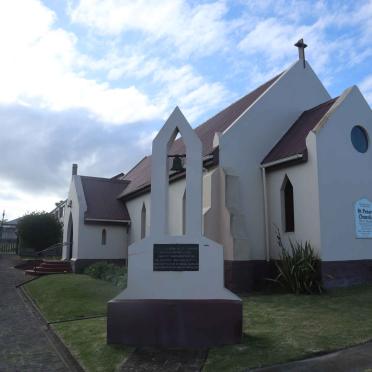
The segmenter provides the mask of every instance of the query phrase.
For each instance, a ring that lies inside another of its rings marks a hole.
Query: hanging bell
[[[185,170],[185,168],[183,166],[181,157],[178,155],[174,155],[173,157],[173,161],[171,169],[171,171],[180,172]]]

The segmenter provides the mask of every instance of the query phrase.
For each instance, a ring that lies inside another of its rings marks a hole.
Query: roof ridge
[[[337,96],[317,105],[318,106],[315,106],[302,112],[300,116],[305,113],[318,110],[319,109],[326,105],[332,103],[330,102],[334,102],[341,96]]]
[[[128,182],[128,180],[124,180],[114,179],[102,177],[89,176],[79,175],[81,178],[88,179],[96,180],[104,182],[114,183],[118,183],[127,184]]]
[[[237,103],[244,100],[245,99],[254,92],[260,89],[261,88],[265,85],[269,84],[279,78],[285,71],[282,71],[282,72],[278,74],[274,77],[255,88],[243,96],[239,98],[223,109],[218,112],[214,115],[193,129],[195,130],[201,127],[206,124],[217,116],[228,110]]]
[[[213,151],[213,135],[217,132],[222,132],[229,127],[250,107],[277,81],[285,74],[287,70],[285,70],[263,83],[218,112],[214,115],[193,129],[200,139],[203,147],[203,156],[210,155]],[[151,155],[148,155],[133,167],[129,171],[124,178],[130,182],[128,186],[121,196],[129,195],[137,190],[139,186],[149,183],[151,178]],[[177,153],[182,153],[179,151],[185,151],[185,147],[181,137],[173,142],[170,150],[170,154]]]

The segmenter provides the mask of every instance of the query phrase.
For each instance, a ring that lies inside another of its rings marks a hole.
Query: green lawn
[[[85,316],[90,316],[106,314],[107,301],[114,298],[121,290],[107,282],[97,280],[85,275],[69,274],[62,275],[49,275],[29,283],[25,287],[49,322]],[[87,371],[96,372],[108,372],[115,371],[116,366],[124,360],[131,353],[132,349],[127,347],[106,345],[106,317],[90,319],[55,324],[53,327],[69,347],[71,351]]]
[[[204,370],[205,371],[239,371],[249,368],[275,364],[307,357],[319,353],[327,352],[364,342],[372,339],[372,286],[364,286],[345,289],[338,289],[323,295],[303,295],[299,296],[291,295],[254,295],[244,298],[244,334],[243,343],[239,345],[211,349]]]
[[[363,286],[346,289],[338,289],[322,295],[313,295],[255,294],[244,298],[244,335],[242,344],[211,349],[204,370],[205,372],[236,371],[299,359],[353,345],[372,339],[372,286]],[[27,289],[49,321],[106,313],[106,302],[117,294],[121,290],[108,283],[83,275],[62,275],[48,276],[25,285]],[[116,367],[133,349],[106,345],[106,317],[55,324],[54,327],[83,365],[89,371],[114,371]]]

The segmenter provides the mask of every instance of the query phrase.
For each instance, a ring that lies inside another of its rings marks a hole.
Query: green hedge
[[[127,283],[127,269],[122,266],[118,266],[114,264],[103,262],[98,262],[91,265],[84,270],[84,274],[88,275],[96,279],[100,279],[111,283],[120,288],[125,288]]]

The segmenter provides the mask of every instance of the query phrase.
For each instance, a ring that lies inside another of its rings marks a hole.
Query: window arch
[[[101,243],[102,245],[106,245],[107,238],[107,234],[106,229],[102,229],[101,238]]]
[[[293,232],[295,224],[294,217],[294,201],[293,186],[289,179],[287,175],[286,175],[283,182],[282,189],[282,204],[284,211],[283,216],[285,232]]]
[[[143,202],[141,213],[141,239],[145,238],[146,234],[146,208],[144,203]]]

